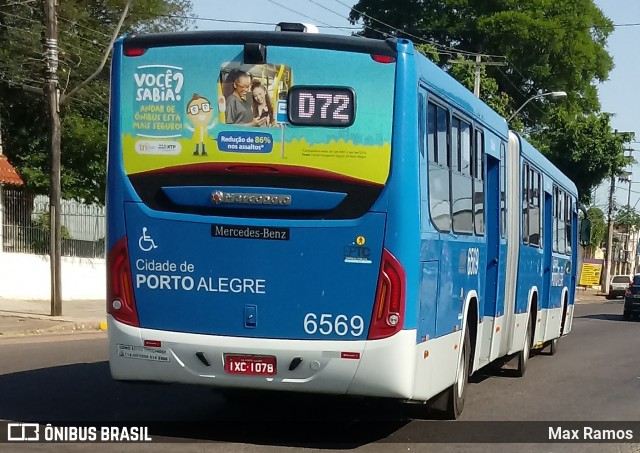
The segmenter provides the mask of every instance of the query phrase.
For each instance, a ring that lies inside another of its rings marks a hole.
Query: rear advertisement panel
[[[329,50],[269,46],[267,64],[248,65],[241,62],[243,46],[213,45],[151,48],[139,57],[123,57],[121,85],[121,128],[125,170],[128,175],[171,167],[205,163],[244,163],[290,165],[328,171],[374,184],[385,184],[389,170],[395,64],[376,63],[370,55]]]

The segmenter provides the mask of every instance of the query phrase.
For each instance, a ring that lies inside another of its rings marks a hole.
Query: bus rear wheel
[[[447,405],[445,413],[448,419],[457,419],[463,411],[469,376],[470,356],[470,341],[469,330],[468,327],[465,331],[464,341],[457,369],[456,380],[448,392]]]
[[[532,333],[531,318],[529,318],[527,323],[524,346],[523,345],[523,350],[518,353],[518,361],[517,365],[516,374],[518,377],[522,377],[525,375],[531,351],[531,343]]]

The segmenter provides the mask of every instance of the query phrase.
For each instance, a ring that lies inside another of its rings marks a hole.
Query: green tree
[[[587,217],[591,222],[591,235],[590,242],[588,247],[592,250],[601,246],[605,240],[606,232],[606,222],[604,216],[604,214],[600,208],[596,207],[592,207],[587,210]]]
[[[47,193],[49,184],[49,154],[47,110],[42,93],[44,60],[41,39],[43,11],[38,2],[21,2],[0,3],[0,119],[6,154],[24,178],[27,189],[32,193]],[[67,100],[61,109],[62,149],[62,196],[100,202],[104,201],[109,87],[107,66],[97,77]],[[100,65],[127,0],[66,0],[58,5],[60,90],[63,96],[86,80]],[[142,2],[133,2],[120,33],[167,31],[186,29],[190,22],[187,18],[191,12],[191,0],[146,0]]]
[[[630,138],[616,136],[611,129],[608,115],[598,113],[597,83],[606,80],[614,64],[606,50],[607,38],[613,30],[613,24],[591,0],[358,0],[349,15],[352,22],[361,21],[364,27],[360,34],[374,38],[387,34],[408,38],[416,42],[427,42],[437,50],[437,63],[468,87],[472,86],[471,65],[450,64],[470,52],[504,57],[509,66],[483,68],[481,96],[490,106],[507,118],[528,100],[541,93],[562,90],[569,94],[565,100],[553,102],[546,96],[530,101],[509,124],[511,129],[521,131],[555,164],[577,184],[582,202],[588,202],[592,189],[613,173],[618,175],[629,161],[623,155],[623,143]]]
[[[636,162],[631,158],[624,155],[625,144],[632,140],[633,136],[629,134],[617,134],[611,130],[609,114],[593,114],[572,116],[556,110],[550,117],[546,130],[540,130],[533,135],[532,142],[543,153],[566,175],[576,184],[579,192],[580,199],[584,204],[590,201],[592,191],[599,183],[613,174],[620,175],[629,164]]]
[[[442,65],[458,50],[506,57],[509,66],[505,69],[489,68],[487,73],[498,82],[499,92],[506,92],[512,100],[510,108],[513,112],[530,97],[545,91],[563,90],[570,94],[564,103],[567,110],[591,112],[598,108],[596,87],[598,82],[606,80],[614,64],[605,47],[607,38],[613,30],[613,24],[591,0],[359,0],[352,9],[350,15],[352,22],[361,21],[364,26],[361,35],[380,38],[384,33],[408,38],[417,41],[429,41],[437,44]],[[550,108],[549,100],[544,98],[530,103],[520,115],[526,126],[536,125]]]
[[[614,224],[616,227],[628,229],[633,228],[640,228],[640,215],[634,209],[629,206],[623,206],[617,212],[614,220]]]

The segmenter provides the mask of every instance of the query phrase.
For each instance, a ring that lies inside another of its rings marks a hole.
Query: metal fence
[[[34,254],[49,254],[50,247],[49,200],[48,196],[28,194],[24,191],[0,187],[0,207],[2,214],[2,220],[1,243],[3,251]],[[105,210],[103,206],[92,204],[85,204],[72,200],[62,200],[60,208],[62,237],[62,256],[76,257],[105,258]]]

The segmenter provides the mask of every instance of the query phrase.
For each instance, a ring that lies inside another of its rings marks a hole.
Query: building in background
[[[640,237],[640,230],[636,227],[626,228],[628,227],[622,227],[614,229],[613,248],[612,275],[633,275],[637,273],[639,265],[638,260],[638,244]]]

